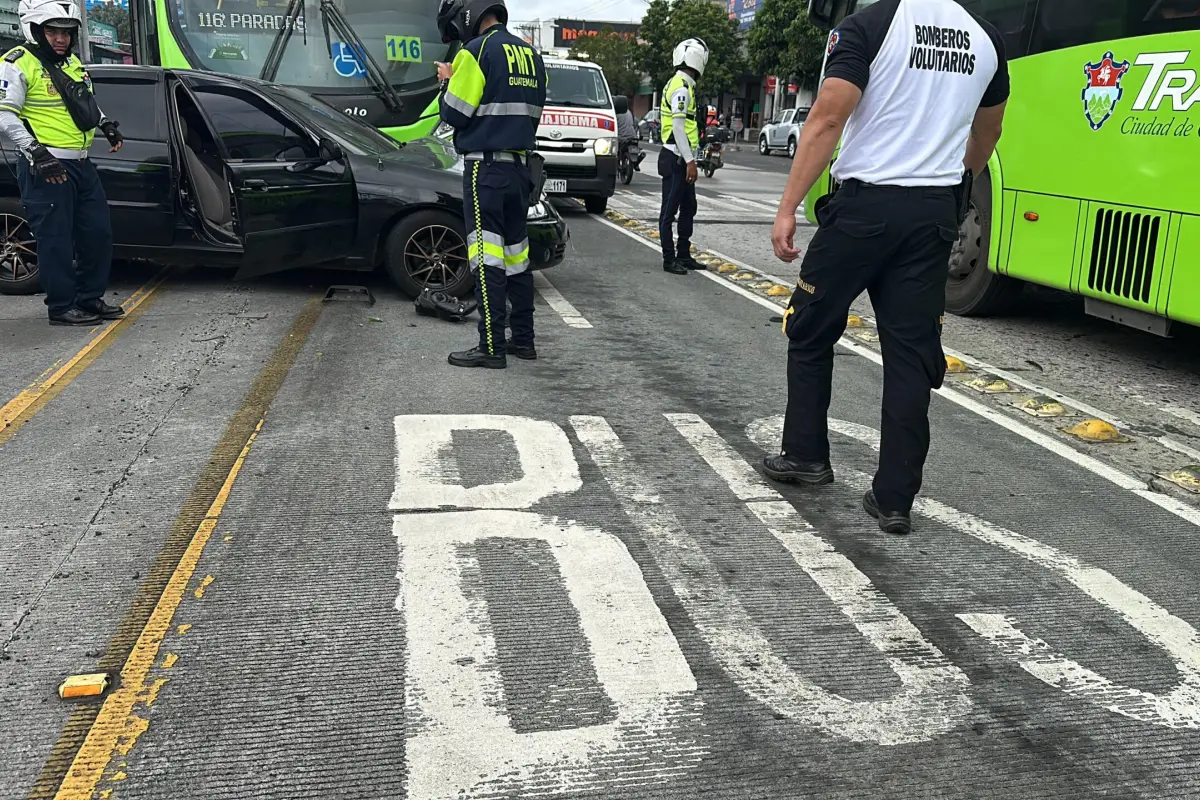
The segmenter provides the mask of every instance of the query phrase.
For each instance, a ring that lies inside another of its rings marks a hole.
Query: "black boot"
[[[58,314],[53,314],[49,315],[49,324],[63,326],[84,326],[97,324],[102,321],[99,315],[82,310],[78,308],[72,307],[65,312]]]
[[[454,366],[463,367],[479,367],[491,369],[506,369],[506,357],[503,353],[495,355],[488,354],[483,348],[477,346],[469,350],[450,353],[448,363]]]
[[[667,272],[678,275],[684,275],[688,274],[688,270],[686,266],[682,265],[677,259],[664,259],[663,268]]]
[[[686,269],[693,270],[705,270],[706,266],[698,261],[689,253],[687,256],[677,259],[677,263],[683,265]]]
[[[788,482],[796,482],[807,485],[818,486],[829,484],[834,481],[834,474],[830,462],[804,462],[785,455],[765,458],[762,463],[763,471],[771,478],[777,481]]]
[[[506,353],[511,354],[520,359],[525,360],[536,360],[537,356],[534,344],[520,345],[515,343],[510,340],[506,342]]]
[[[121,307],[106,303],[102,298],[95,299],[78,302],[77,306],[84,311],[98,316],[105,320],[123,319],[125,313]]]
[[[885,532],[900,535],[910,534],[912,529],[911,517],[908,513],[894,512],[885,512],[880,509],[873,490],[868,490],[863,497],[863,507],[866,512],[878,521],[880,529]]]

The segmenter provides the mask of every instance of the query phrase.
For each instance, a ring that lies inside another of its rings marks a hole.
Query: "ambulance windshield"
[[[547,60],[545,64],[547,71],[547,106],[553,106],[579,108],[609,108],[613,105],[602,72],[597,68],[556,62]]]

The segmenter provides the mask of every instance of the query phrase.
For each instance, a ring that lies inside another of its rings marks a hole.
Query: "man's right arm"
[[[26,152],[37,144],[36,140],[24,125],[18,116],[25,102],[26,90],[26,79],[24,73],[12,62],[3,59],[0,63],[0,130],[21,150]]]

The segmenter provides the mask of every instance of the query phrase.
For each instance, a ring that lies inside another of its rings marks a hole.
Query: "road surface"
[[[868,318],[839,348],[832,416],[836,484],[815,490],[766,483],[754,466],[777,447],[786,394],[779,306],[760,270],[791,283],[795,268],[771,263],[764,244],[783,175],[746,168],[705,180],[697,245],[719,251],[710,272],[670,276],[638,223],[656,186],[642,174],[614,200],[612,220],[567,207],[573,242],[567,262],[538,277],[538,359],[496,371],[451,369],[445,354],[471,344],[473,327],[416,316],[410,301],[374,279],[375,304],[320,298],[346,275],[308,272],[234,285],[225,273],[122,272],[113,296],[134,310],[128,321],[91,332],[47,327],[41,298],[0,298],[5,428],[0,431],[0,462],[7,477],[0,532],[0,738],[6,744],[0,798],[1021,798],[1200,798],[1199,508],[1189,493],[1151,484],[1152,474],[1186,465],[1200,435],[1195,346],[1145,337],[1082,317],[1071,304],[1044,298],[1016,319],[947,322],[947,345],[975,365],[933,400],[934,442],[913,536],[886,537],[858,507],[877,453],[881,372]],[[1127,443],[1091,444],[1059,430],[1096,412],[1122,423]],[[113,681],[102,697],[63,701],[56,690],[68,675],[108,673]],[[1060,392],[1077,418],[1033,418],[1013,403],[1042,391]],[[1000,369],[1029,384],[1008,395],[971,391],[966,378]]]

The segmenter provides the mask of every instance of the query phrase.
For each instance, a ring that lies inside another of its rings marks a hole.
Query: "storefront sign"
[[[579,40],[598,35],[607,28],[611,28],[613,32],[625,38],[636,40],[640,27],[636,24],[558,19],[554,22],[554,47],[569,49]]]

